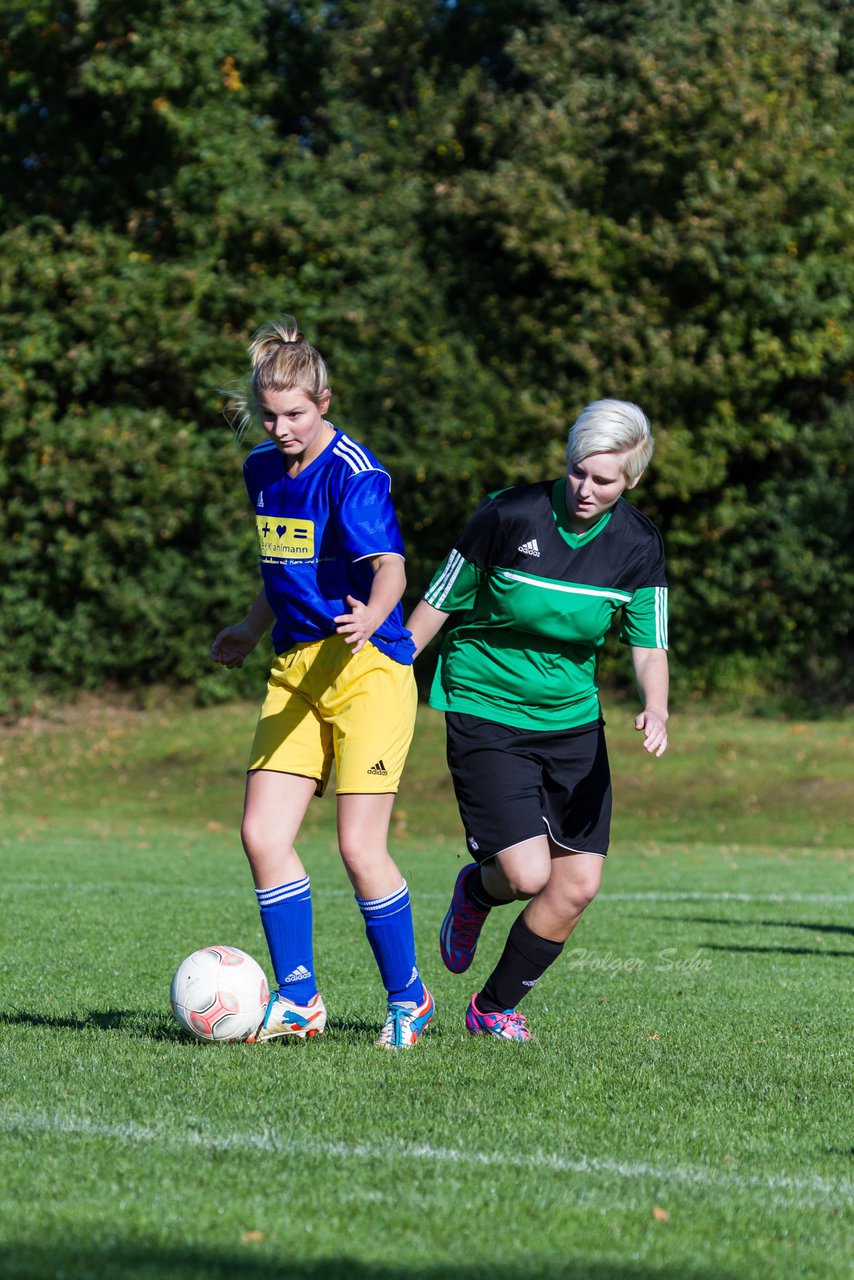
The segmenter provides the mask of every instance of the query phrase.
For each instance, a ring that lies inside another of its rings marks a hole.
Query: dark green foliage
[[[656,426],[657,456],[636,500],[665,530],[673,589],[675,667],[681,691],[725,690],[743,699],[781,690],[822,702],[843,695],[852,598],[850,467],[852,444],[851,17],[844,6],[810,0],[596,3],[369,0],[335,5],[254,0],[33,3],[0,2],[0,118],[4,132],[0,226],[0,487],[0,702],[14,711],[35,691],[172,680],[218,697],[238,679],[210,671],[206,649],[216,628],[238,618],[255,589],[251,526],[219,389],[243,371],[246,342],[256,324],[289,310],[328,357],[334,390],[332,419],[369,443],[389,464],[409,550],[410,595],[415,599],[483,491],[560,471],[567,425],[587,400],[610,394],[638,400]]]

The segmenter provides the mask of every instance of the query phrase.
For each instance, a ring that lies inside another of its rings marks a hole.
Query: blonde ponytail
[[[319,352],[308,342],[292,316],[285,316],[261,326],[253,335],[248,348],[251,370],[247,382],[232,389],[225,414],[240,439],[249,426],[259,421],[259,403],[265,392],[299,389],[316,405],[320,404],[328,387],[328,375],[325,363]]]

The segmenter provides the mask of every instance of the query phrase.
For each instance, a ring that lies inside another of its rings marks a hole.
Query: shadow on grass
[[[11,1026],[27,1026],[57,1030],[82,1030],[117,1031],[140,1039],[172,1042],[189,1039],[169,1014],[122,1010],[90,1011],[84,1016],[61,1016],[18,1010],[12,1012],[0,1013],[0,1025]]]
[[[823,958],[845,958],[854,959],[854,952],[803,947],[734,945],[710,943],[702,943],[702,949],[711,951],[776,955],[788,955],[809,956]]]
[[[704,916],[669,915],[671,916],[655,918],[720,926],[732,926],[750,928],[776,928],[797,929],[818,934],[823,933],[839,934],[854,937],[854,926],[809,922],[778,920],[755,920],[736,918],[723,918]]]
[[[90,1011],[83,1016],[64,1016],[16,1010],[0,1013],[0,1026],[29,1026],[37,1029],[116,1032],[142,1040],[201,1045],[207,1043],[198,1040],[182,1029],[168,1013],[121,1010]],[[351,1017],[329,1019],[325,1036],[331,1039],[345,1037],[355,1044],[374,1045],[382,1020]],[[430,1027],[431,1039],[441,1034],[441,1028]]]
[[[717,1268],[668,1265],[651,1265],[625,1262],[603,1263],[578,1261],[566,1256],[538,1259],[531,1255],[515,1264],[504,1262],[418,1265],[412,1258],[396,1264],[372,1263],[367,1265],[349,1257],[333,1257],[304,1262],[297,1259],[276,1260],[260,1255],[258,1244],[247,1245],[242,1252],[205,1252],[201,1250],[159,1248],[129,1241],[99,1249],[86,1242],[79,1249],[70,1243],[54,1247],[26,1244],[19,1251],[9,1247],[0,1250],[0,1271],[6,1280],[44,1280],[60,1276],[65,1280],[188,1280],[230,1280],[234,1277],[245,1277],[249,1280],[449,1280],[734,1280],[735,1273]]]
[[[824,933],[854,936],[854,928],[842,925],[768,920],[758,921],[745,919],[679,915],[657,915],[653,917],[647,913],[647,918],[654,918],[659,922],[669,921],[681,924],[696,923],[718,927],[799,929],[818,934]],[[824,958],[854,958],[854,951],[842,950],[832,950],[822,947],[808,947],[748,945],[703,942],[699,944],[705,950],[791,955],[814,956]]]

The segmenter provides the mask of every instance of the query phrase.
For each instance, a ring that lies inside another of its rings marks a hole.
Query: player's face
[[[323,415],[329,408],[330,392],[325,392],[319,404],[310,399],[301,388],[280,391],[269,390],[262,393],[259,405],[260,418],[263,428],[286,459],[305,465],[319,455],[332,438],[332,429],[324,420]]]
[[[605,452],[590,455],[567,466],[566,504],[571,523],[579,531],[591,527],[609,510],[614,506],[622,494],[629,488],[634,487],[627,479],[622,469],[623,457],[618,453]]]

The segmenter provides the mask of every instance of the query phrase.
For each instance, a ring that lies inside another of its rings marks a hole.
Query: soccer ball
[[[170,1001],[173,1012],[180,1025],[199,1039],[210,1041],[241,1041],[254,1034],[261,1024],[269,998],[269,989],[264,972],[253,958],[238,948],[227,946],[213,946],[195,951],[182,962],[172,979]]]

